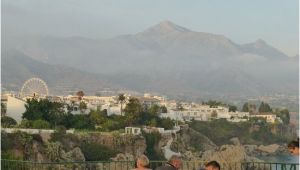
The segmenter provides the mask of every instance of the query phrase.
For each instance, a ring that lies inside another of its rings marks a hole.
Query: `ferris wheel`
[[[20,93],[20,97],[23,98],[34,97],[38,98],[42,98],[48,96],[48,89],[47,85],[42,79],[38,78],[33,78],[26,80],[22,87]]]

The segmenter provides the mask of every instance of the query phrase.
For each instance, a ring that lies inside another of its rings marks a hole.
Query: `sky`
[[[243,0],[171,0],[2,0],[1,9],[1,20],[2,34],[11,35],[44,35],[70,37],[71,36],[78,36],[96,39],[106,39],[125,34],[134,34],[142,31],[162,21],[168,20],[176,24],[198,32],[205,32],[224,35],[233,41],[240,44],[249,43],[261,39],[290,56],[294,56],[299,53],[299,7],[298,0],[253,0],[249,1]]]

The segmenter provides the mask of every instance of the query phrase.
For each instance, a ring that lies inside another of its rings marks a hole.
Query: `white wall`
[[[7,111],[6,115],[13,118],[14,119],[19,123],[20,123],[22,119],[22,115],[25,111],[26,110],[25,107],[26,102],[22,100],[18,99],[14,97],[8,96],[7,101]]]

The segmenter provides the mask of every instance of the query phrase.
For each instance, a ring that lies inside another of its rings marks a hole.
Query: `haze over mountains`
[[[91,39],[80,37],[51,37],[43,36],[11,37],[3,36],[2,51],[2,85],[8,89],[20,85],[15,79],[25,79],[31,75],[40,75],[50,84],[50,88],[56,89],[55,85],[60,81],[73,79],[67,83],[72,88],[72,80],[77,79],[73,84],[78,88],[88,90],[111,86],[112,88],[128,89],[143,92],[147,91],[160,93],[172,96],[232,96],[256,96],[279,93],[297,95],[298,91],[298,57],[289,57],[260,39],[252,43],[246,44],[238,44],[221,35],[192,31],[168,21],[164,21],[148,29],[133,35],[124,35],[106,40]],[[36,70],[37,65],[47,65],[47,70],[44,66]],[[58,74],[48,74],[52,70]],[[23,59],[32,62],[26,63]],[[81,82],[83,77],[87,80]],[[25,59],[27,55],[31,59]]]

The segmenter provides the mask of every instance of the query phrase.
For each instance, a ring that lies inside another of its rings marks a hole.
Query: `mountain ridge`
[[[81,37],[62,38],[58,37],[41,37],[22,39],[12,39],[9,44],[6,40],[2,45],[3,49],[15,49],[34,59],[50,65],[60,65],[95,74],[105,75],[107,81],[115,85],[129,89],[137,89],[140,91],[152,90],[151,91],[169,94],[198,95],[206,94],[223,95],[258,95],[274,93],[297,93],[298,86],[298,63],[288,57],[283,53],[261,40],[252,43],[244,44],[236,44],[228,38],[222,35],[213,34],[207,33],[195,32],[167,21],[165,21],[136,34],[119,36],[106,40],[98,40]]]

